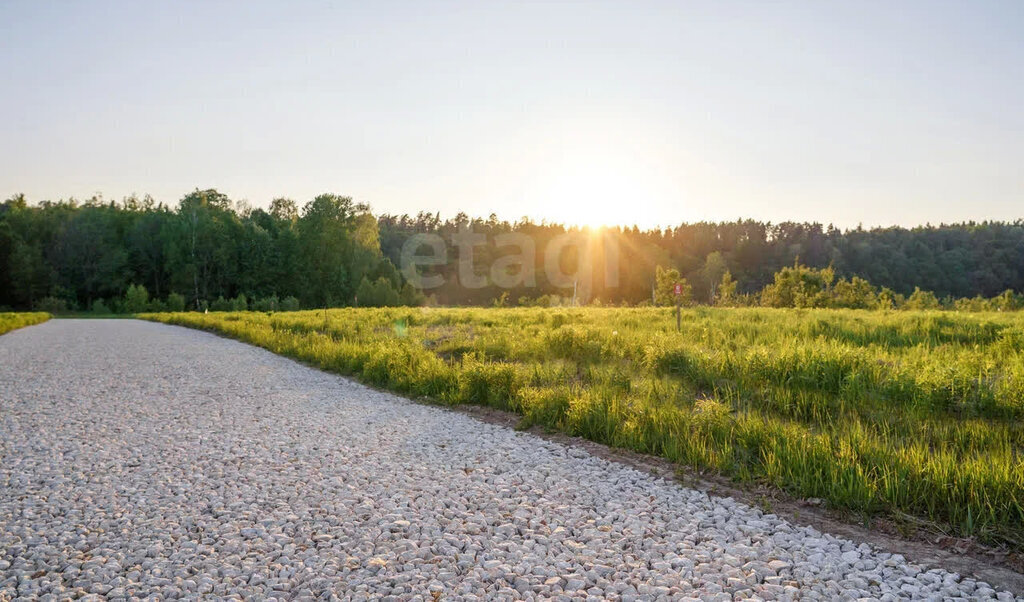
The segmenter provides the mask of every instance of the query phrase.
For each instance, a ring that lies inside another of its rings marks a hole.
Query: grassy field
[[[670,309],[418,309],[398,308],[273,313],[147,314],[149,319],[215,331],[362,381],[443,404],[478,403],[522,414],[525,425],[541,425],[608,444],[662,456],[678,462],[776,486],[798,496],[825,498],[835,507],[871,514],[909,515],[934,521],[954,533],[1024,548],[1024,313],[978,314],[704,308],[683,311],[681,333]]]
[[[43,312],[0,312],[0,335],[16,329],[44,322],[51,318],[50,314]]]

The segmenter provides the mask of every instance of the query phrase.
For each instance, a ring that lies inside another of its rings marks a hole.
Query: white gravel
[[[246,345],[192,330],[136,321],[54,321],[0,336],[0,598],[86,596],[117,598],[240,597],[245,598],[554,599],[830,599],[983,598],[1013,599],[981,583],[942,571],[924,571],[904,559],[784,521],[729,499],[714,498],[557,444],[373,390]]]

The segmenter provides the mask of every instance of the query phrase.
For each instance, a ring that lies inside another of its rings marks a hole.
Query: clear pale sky
[[[1024,1],[998,2],[445,2],[275,3],[253,2],[13,2],[0,4],[0,197],[22,192],[32,200],[146,194],[172,204],[191,189],[211,187],[260,207],[279,195],[305,202],[322,191],[342,193],[371,204],[375,212],[412,213],[422,210],[584,223],[638,223],[643,226],[741,218],[830,222],[843,227],[1024,217]]]

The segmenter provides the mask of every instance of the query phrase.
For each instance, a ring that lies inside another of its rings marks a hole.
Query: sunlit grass
[[[44,322],[51,318],[50,314],[43,312],[0,312],[0,335],[12,330]]]
[[[768,483],[800,496],[824,498],[836,507],[869,513],[908,513],[946,525],[954,533],[1024,545],[1024,314],[972,314],[704,308],[684,311],[680,333],[670,309],[644,308],[534,309],[426,309],[392,308],[272,313],[150,314],[146,318],[219,332],[383,388],[445,404],[481,404],[522,414],[525,424],[543,426],[745,479]]]

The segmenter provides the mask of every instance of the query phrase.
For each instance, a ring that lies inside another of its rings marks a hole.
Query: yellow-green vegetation
[[[51,317],[49,313],[41,312],[0,312],[0,335],[13,330],[47,321]]]
[[[833,506],[873,514],[908,514],[937,522],[956,533],[1024,546],[1024,313],[867,312],[854,310],[684,309],[679,333],[672,310],[659,308],[511,309],[350,309],[322,311],[147,314],[149,319],[215,331],[380,387],[445,404],[478,403],[522,414],[525,426],[537,424],[604,443],[662,456],[675,461],[777,486],[797,495],[827,499]]]

